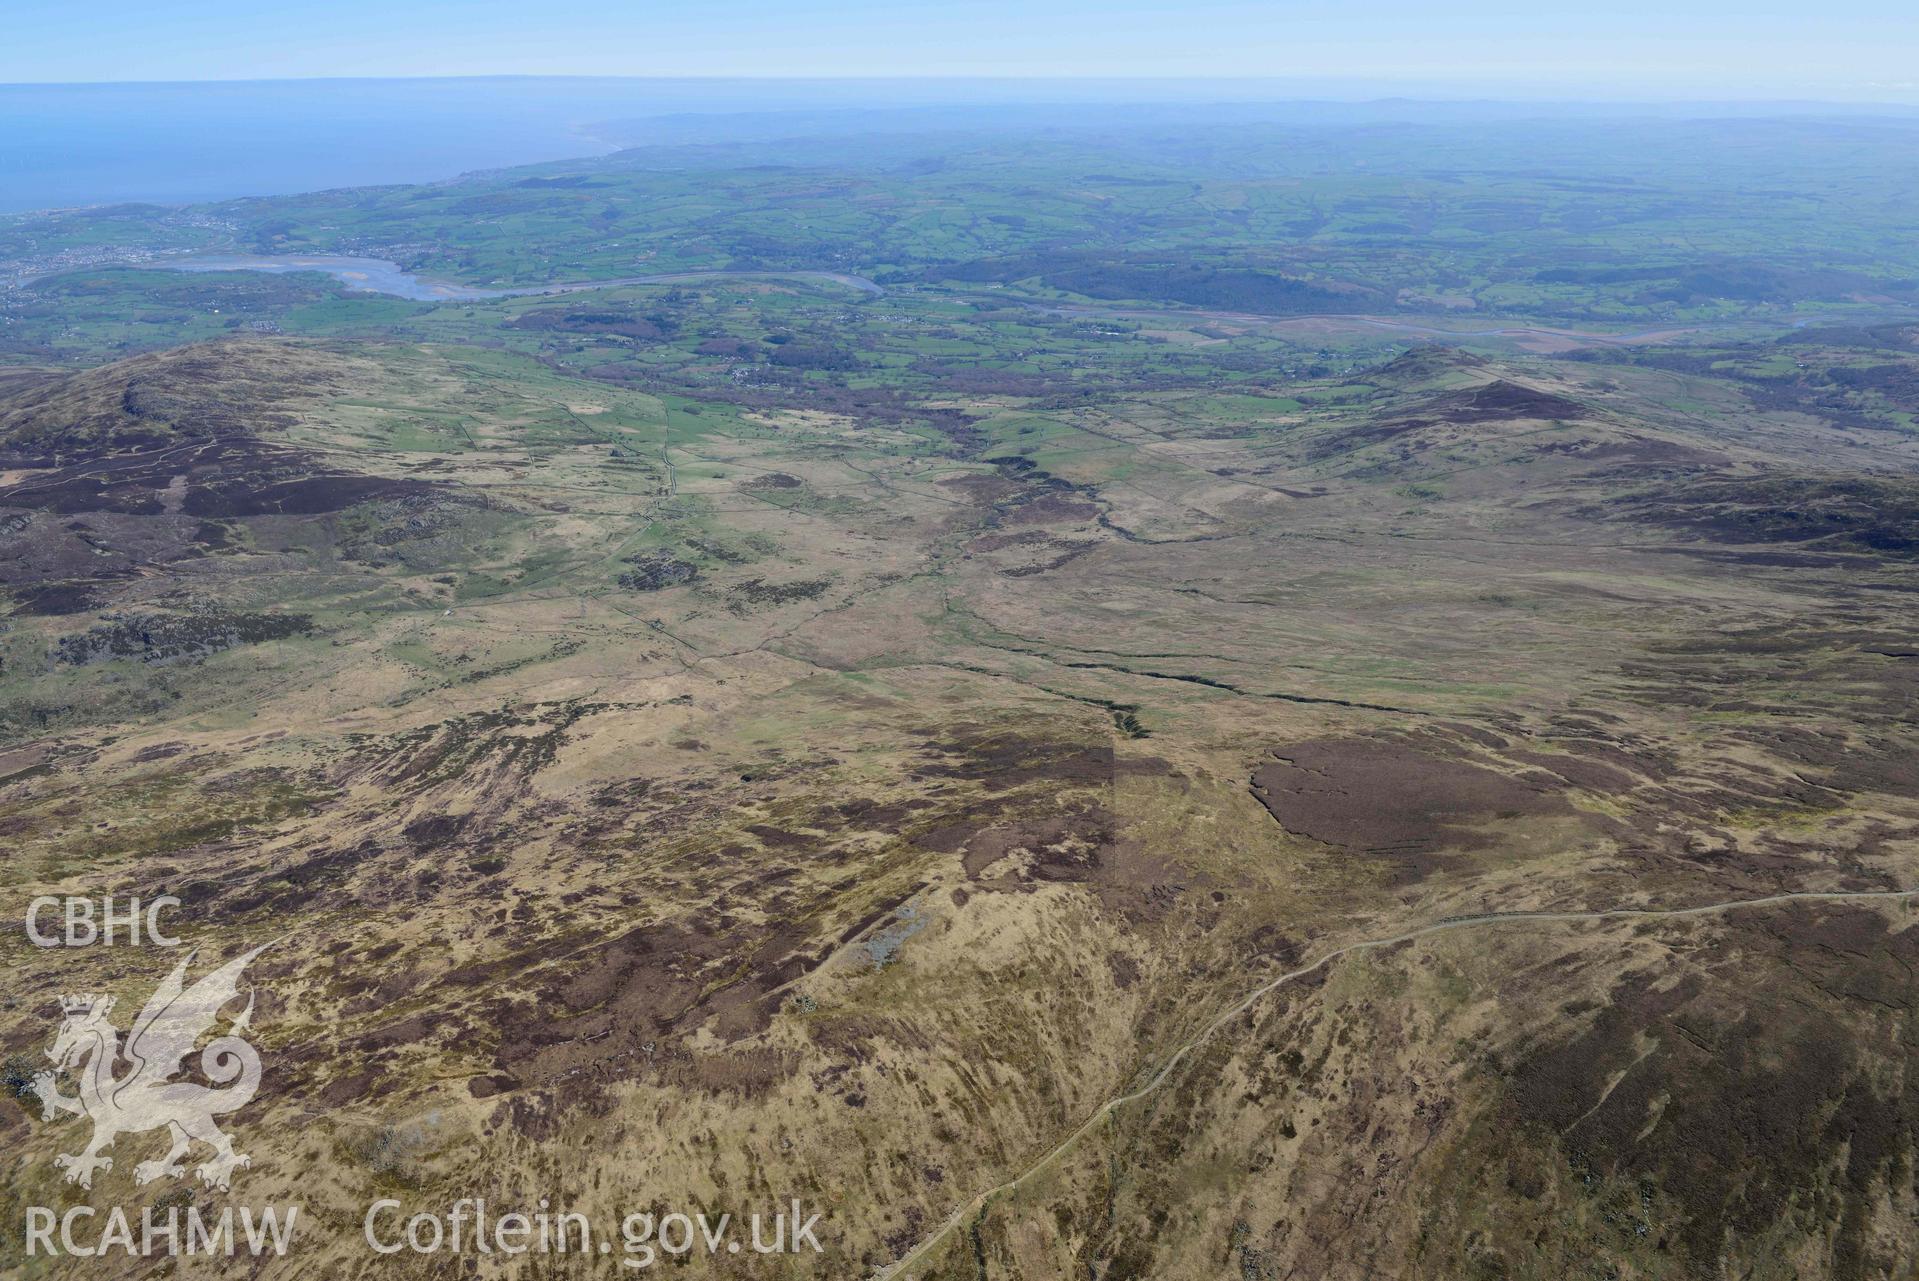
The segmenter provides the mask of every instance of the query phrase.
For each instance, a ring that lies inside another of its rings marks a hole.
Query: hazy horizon
[[[746,0],[721,12],[609,0],[577,0],[562,10],[447,0],[400,6],[345,0],[318,11],[299,5],[268,11],[233,0],[187,0],[161,7],[109,0],[76,25],[70,8],[35,2],[15,7],[0,60],[0,83],[111,83],[248,78],[521,75],[771,78],[1010,76],[1247,78],[1400,83],[1471,92],[1706,98],[1912,101],[1919,93],[1919,20],[1911,6],[1876,0],[1840,7],[1737,5],[1715,0],[1681,6],[1634,0],[1600,8],[1545,8],[1472,0],[1439,9],[1405,0],[1378,0],[1361,11],[1312,0],[1277,6],[1202,0],[1179,9],[1115,0],[1052,0],[1040,5],[993,0],[936,9],[865,0]]]
[[[927,74],[855,75],[832,73],[610,73],[501,70],[403,73],[318,72],[278,75],[161,76],[48,79],[0,78],[0,90],[232,87],[248,85],[534,83],[583,85],[839,88],[898,91],[897,104],[1028,101],[1232,103],[1492,103],[1543,107],[1837,109],[1853,114],[1882,109],[1919,111],[1919,78],[1907,83],[1799,87],[1798,92],[1756,86],[1744,91],[1714,84],[1688,89],[1622,80],[1587,83],[1505,80],[1382,79],[1374,77],[1297,75],[1198,77],[1189,75],[1040,72],[1021,74]],[[989,92],[952,97],[945,91],[963,88]]]

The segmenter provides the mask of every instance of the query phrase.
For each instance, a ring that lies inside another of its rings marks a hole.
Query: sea
[[[1432,87],[1300,81],[888,79],[797,80],[482,77],[453,78],[0,85],[0,213],[125,203],[176,204],[372,185],[437,181],[472,171],[606,154],[622,148],[941,128],[1083,126],[1092,122],[1164,125],[1197,119],[1318,123],[1492,119],[1619,113],[1620,105],[1451,99]],[[1663,114],[1750,114],[1757,104],[1690,104],[1653,108]],[[1130,104],[1138,116],[1113,117],[1114,104]]]
[[[0,85],[0,213],[123,203],[177,204],[373,185],[437,181],[473,171],[604,154],[628,146],[813,132],[892,110],[1140,95],[1116,85],[975,81],[664,79],[573,77],[450,78]],[[1154,85],[1148,97],[1174,92]]]

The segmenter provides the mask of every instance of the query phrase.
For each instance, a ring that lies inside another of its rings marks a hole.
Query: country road
[[[933,1252],[958,1227],[983,1211],[994,1198],[1016,1190],[1076,1145],[1085,1135],[1119,1109],[1156,1091],[1192,1052],[1274,990],[1309,976],[1348,955],[1381,949],[1451,931],[1490,925],[1527,922],[1567,923],[1631,918],[1668,919],[1703,916],[1794,902],[1848,901],[1909,898],[1919,894],[1919,888],[1869,891],[1808,891],[1723,901],[1681,908],[1618,908],[1584,911],[1494,913],[1448,918],[1392,936],[1359,941],[1328,952],[1310,964],[1280,975],[1258,986],[1174,1049],[1159,1070],[1139,1088],[1109,1099],[1063,1139],[1015,1177],[982,1192],[951,1215],[896,1262],[873,1274],[873,1281],[911,1281],[905,1272]]]

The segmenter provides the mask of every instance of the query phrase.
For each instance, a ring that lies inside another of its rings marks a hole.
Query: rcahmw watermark
[[[238,1207],[239,1232],[235,1232],[236,1207],[226,1206],[216,1215],[194,1206],[159,1209],[149,1206],[139,1212],[138,1228],[124,1208],[116,1206],[103,1212],[82,1204],[59,1212],[49,1207],[27,1206],[24,1237],[27,1257],[98,1257],[120,1252],[128,1257],[231,1256],[241,1252],[256,1257],[269,1252],[282,1257],[289,1248],[300,1206],[290,1205],[280,1211],[270,1206],[256,1212],[252,1207]]]

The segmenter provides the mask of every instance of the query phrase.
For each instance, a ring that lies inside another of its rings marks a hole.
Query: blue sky
[[[1809,3],[1804,0],[1598,0],[1574,6],[1547,0],[1382,0],[1361,4],[1316,0],[1143,4],[1128,0],[957,0],[936,4],[872,0],[724,0],[703,4],[624,0],[329,0],[328,4],[247,0],[61,0],[11,0],[0,26],[0,82],[501,74],[679,76],[1069,76],[1281,77],[1319,84],[1351,80],[1379,88],[1547,96],[1805,97],[1919,102],[1919,0]]]

